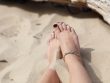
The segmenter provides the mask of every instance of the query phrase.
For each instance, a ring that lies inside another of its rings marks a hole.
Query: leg
[[[47,69],[47,70],[42,77],[39,83],[60,83],[58,76],[55,70],[51,69]]]
[[[70,76],[70,83],[92,83],[92,82],[87,72],[82,63],[81,58],[82,57],[78,56],[74,53],[70,53],[68,52],[74,51],[72,52],[77,51],[77,52],[80,56],[80,48],[78,39],[77,35],[73,29],[72,31],[70,26],[69,28],[69,26],[64,24],[65,23],[58,23],[58,24],[57,28],[56,26],[57,32],[55,30],[55,34],[57,34],[57,38],[59,41],[61,48],[62,52],[65,62],[67,65],[69,70]],[[64,57],[65,53],[69,53],[70,54],[68,54],[65,56]]]
[[[46,71],[43,75],[40,81],[40,83],[60,83],[60,81],[56,71],[54,68],[55,64],[57,58],[59,58],[60,52],[58,40],[55,39],[55,35],[54,32],[51,36],[50,40],[49,41],[49,45],[47,53],[49,64],[49,65]]]

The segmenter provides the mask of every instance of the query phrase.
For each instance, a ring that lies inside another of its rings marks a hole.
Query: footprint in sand
[[[10,38],[18,35],[19,33],[19,26],[20,18],[19,17],[15,15],[16,16],[12,15],[13,16],[9,15],[11,16],[6,16],[0,19],[0,36],[7,37],[5,38]]]

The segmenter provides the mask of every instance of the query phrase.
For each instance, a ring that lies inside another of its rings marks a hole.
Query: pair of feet
[[[47,52],[49,64],[53,63],[54,62],[59,58],[63,58],[63,57],[66,58],[66,56],[64,57],[65,53],[67,53],[73,51],[73,52],[76,51],[79,53],[80,56],[80,47],[78,37],[76,33],[73,28],[68,25],[62,22],[59,22],[55,24],[54,27],[53,31],[49,40],[48,52]]]

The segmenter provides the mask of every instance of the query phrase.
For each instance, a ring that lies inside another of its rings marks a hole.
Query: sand
[[[1,60],[0,64],[0,83],[38,83],[38,82],[45,70],[48,64],[48,62],[45,56],[46,56],[46,50],[48,45],[47,44],[48,38],[52,30],[52,25],[57,22],[62,21],[67,23],[73,27],[76,31],[79,37],[79,39],[81,47],[81,54],[85,63],[85,65],[91,77],[92,77],[93,83],[109,83],[110,81],[110,45],[109,47],[110,39],[110,26],[101,19],[99,15],[94,12],[80,13],[79,13],[75,15],[70,15],[65,9],[61,8],[57,8],[44,4],[43,5],[35,3],[31,2],[33,3],[28,3],[24,5],[8,3],[2,4],[0,6],[0,62]],[[56,67],[57,72],[62,82],[63,83],[69,83],[69,76],[68,71],[65,64],[64,64],[63,60],[57,60]]]

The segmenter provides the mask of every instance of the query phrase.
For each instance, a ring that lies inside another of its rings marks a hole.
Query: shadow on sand
[[[84,12],[80,11],[77,11],[78,8],[74,8],[73,6],[73,11],[77,13],[73,14],[70,14],[65,5],[58,5],[51,3],[42,2],[38,2],[30,1],[24,4],[17,3],[8,1],[7,2],[5,1],[1,2],[0,3],[1,5],[5,5],[11,7],[17,7],[25,10],[28,11],[36,13],[40,14],[38,15],[40,16],[44,14],[49,14],[49,15],[53,13],[54,13],[64,16],[72,15],[74,17],[82,19],[87,18],[99,18],[100,17],[101,19],[101,16],[95,12],[91,10],[91,11]]]
[[[84,64],[86,68],[88,71],[88,72],[90,75],[93,81],[93,83],[103,83],[101,81],[96,74],[93,69],[91,65],[90,66],[91,62],[91,55],[92,57],[91,52],[95,50],[91,48],[81,48],[81,55],[84,60],[87,60],[83,62],[86,64]]]

